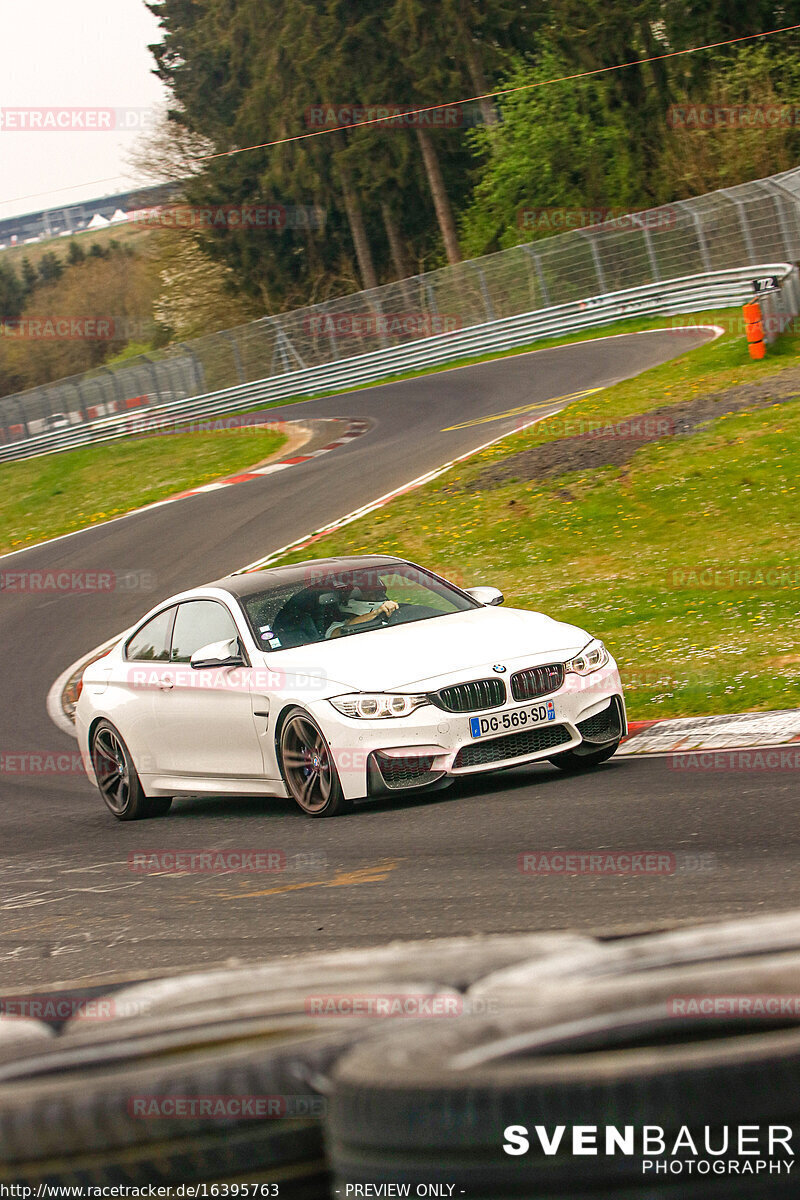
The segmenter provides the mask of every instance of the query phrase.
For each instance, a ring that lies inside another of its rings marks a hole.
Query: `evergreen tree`
[[[15,319],[21,315],[25,299],[25,286],[18,276],[13,266],[0,260],[0,322],[6,319]]]
[[[63,273],[64,269],[63,265],[54,252],[50,251],[44,254],[40,260],[38,270],[38,278],[40,282],[44,284],[54,282],[60,279]]]
[[[26,256],[22,261],[22,281],[26,294],[30,294],[35,288],[40,280],[36,269]]]

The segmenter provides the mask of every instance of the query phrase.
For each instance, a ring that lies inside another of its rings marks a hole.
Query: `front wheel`
[[[585,754],[579,754],[573,749],[548,758],[550,763],[563,771],[577,773],[588,770],[611,758],[618,748],[621,738],[613,743],[602,748]]]
[[[326,817],[338,815],[352,808],[352,802],[345,798],[332,755],[322,732],[308,713],[299,708],[291,711],[283,724],[280,737],[280,763],[284,779],[294,800],[305,814],[314,817]]]
[[[172,802],[171,797],[149,798],[145,795],[126,744],[117,730],[110,722],[103,720],[93,730],[91,744],[91,758],[100,792],[108,808],[118,820],[129,821],[164,815],[168,812]]]

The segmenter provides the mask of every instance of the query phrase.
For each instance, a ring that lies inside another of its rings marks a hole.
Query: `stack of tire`
[[[57,1032],[35,1022],[0,1018],[0,1184],[145,1185],[229,1184],[270,1186],[258,1194],[305,1200],[351,1195],[435,1195],[490,1200],[511,1196],[537,1200],[635,1200],[797,1196],[791,1172],[751,1174],[742,1184],[730,1175],[691,1173],[696,1162],[682,1129],[700,1145],[707,1126],[719,1150],[721,1127],[760,1126],[786,1126],[795,1132],[800,1114],[800,914],[785,915],[604,942],[574,934],[519,935],[409,943],[180,976],[119,988]],[[773,1015],[708,1015],[686,998],[785,996],[790,1003]],[[294,1102],[267,1114],[203,1112],[204,1101],[234,1096]],[[666,1169],[645,1171],[640,1143],[644,1125],[664,1129]],[[602,1130],[634,1130],[635,1153],[603,1153]],[[580,1126],[598,1129],[598,1154],[576,1154],[572,1131]],[[192,1102],[169,1114],[147,1102],[172,1097]],[[390,997],[400,1015],[390,1021],[380,1006]],[[733,1143],[724,1158],[738,1157]]]
[[[466,991],[485,976],[514,964],[596,953],[596,942],[578,935],[544,934],[396,944],[371,950],[307,956],[275,963],[144,982],[100,997],[57,1034],[36,1022],[8,1019],[0,1028],[0,1184],[97,1186],[260,1183],[271,1188],[260,1193],[298,1200],[320,1200],[330,1194],[331,1180],[323,1141],[330,1077],[338,1059],[361,1042],[382,1036],[387,1028],[431,1023],[417,1014],[428,1010],[442,1013],[444,1022],[462,1011]],[[233,1113],[229,1102],[238,1098],[249,1102]],[[388,997],[397,1020],[383,1016]]]
[[[525,1197],[531,1200],[653,1200],[657,1197],[796,1197],[800,1191],[785,1144],[777,1140],[769,1163],[788,1162],[777,1174],[775,1164],[753,1173],[754,1154],[761,1163],[768,1157],[768,1126],[792,1140],[800,1131],[800,917],[789,915],[612,942],[599,953],[559,957],[543,964],[517,964],[489,975],[469,988],[468,998],[492,1013],[441,1026],[405,1030],[356,1046],[339,1060],[333,1072],[328,1122],[328,1147],[340,1196],[348,1184],[391,1184],[411,1187],[405,1194],[461,1194],[472,1200]],[[738,1164],[717,1175],[711,1167],[699,1174],[707,1126],[717,1153],[727,1126],[729,1149],[720,1157]],[[633,1128],[636,1152],[605,1154],[605,1127]],[[643,1155],[640,1142],[645,1125],[664,1131],[665,1154]],[[745,1176],[737,1129],[748,1126],[744,1146],[751,1173]],[[588,1126],[582,1137],[576,1154],[572,1130]]]

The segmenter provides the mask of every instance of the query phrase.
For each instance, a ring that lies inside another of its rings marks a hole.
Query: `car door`
[[[153,691],[155,715],[159,741],[164,747],[165,770],[171,775],[199,778],[258,778],[263,776],[263,760],[253,710],[250,667],[212,667],[196,669],[191,666],[191,657],[198,650],[213,643],[237,639],[241,646],[241,634],[229,609],[220,600],[198,599],[179,603],[173,627],[169,663],[159,669],[159,684]]]

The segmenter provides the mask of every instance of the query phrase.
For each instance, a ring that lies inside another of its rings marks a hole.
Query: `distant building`
[[[0,219],[0,245],[23,244],[31,239],[46,238],[87,230],[96,214],[108,222],[119,213],[156,206],[167,202],[174,197],[177,189],[175,184],[163,184],[138,189],[102,198],[4,219]]]

